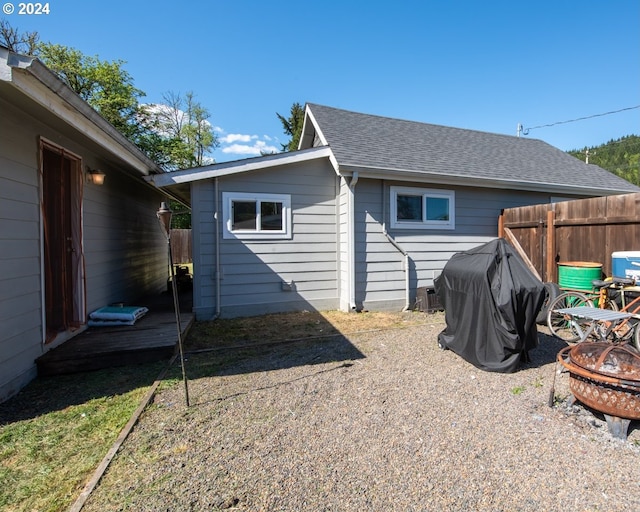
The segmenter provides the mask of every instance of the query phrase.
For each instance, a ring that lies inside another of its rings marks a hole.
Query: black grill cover
[[[451,350],[473,365],[485,371],[508,373],[515,371],[521,358],[526,358],[529,350],[537,346],[536,317],[544,301],[545,293],[543,284],[527,267],[522,259],[504,239],[497,239],[471,250],[454,255],[445,266],[442,273],[434,282],[435,291],[445,311],[446,328],[438,335],[438,342],[442,347]]]

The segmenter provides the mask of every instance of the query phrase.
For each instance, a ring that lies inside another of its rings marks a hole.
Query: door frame
[[[82,157],[45,138],[40,137],[39,144],[39,160],[38,164],[39,178],[40,230],[42,329],[42,336],[43,344],[50,346],[56,345],[65,341],[86,328],[86,283],[83,241],[83,194],[84,184],[83,161]],[[54,333],[48,332],[47,313],[47,268],[45,240],[46,213],[44,199],[44,155],[45,151],[57,154],[69,160],[72,171],[75,175],[75,180],[71,198],[76,205],[69,214],[73,226],[76,231],[71,241],[75,255],[74,268],[70,270],[72,277],[71,289],[72,297],[66,297],[67,305],[70,310],[69,317],[64,319],[65,328]]]

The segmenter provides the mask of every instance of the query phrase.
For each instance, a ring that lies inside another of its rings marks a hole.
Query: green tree
[[[145,105],[143,108],[145,123],[148,129],[149,135],[146,140],[150,141],[150,147],[147,151],[152,151],[156,161],[168,170],[201,166],[214,160],[209,156],[213,149],[218,146],[219,142],[213,131],[211,124],[208,120],[210,116],[209,111],[196,100],[194,92],[188,92],[184,96],[171,91],[164,94],[162,104]],[[178,203],[172,201],[170,205],[174,213],[172,220],[172,228],[191,228],[191,215]]]
[[[194,92],[187,92],[184,96],[170,91],[163,95],[163,104],[145,105],[145,114],[151,130],[161,138],[170,160],[166,166],[174,169],[201,166],[207,163],[207,159],[214,161],[208,155],[220,144],[209,121],[210,115],[207,109],[196,100]]]
[[[74,91],[97,111],[119,131],[134,142],[143,135],[144,129],[140,123],[141,115],[139,99],[144,97],[144,92],[135,87],[131,76],[123,67],[125,62],[120,60],[111,62],[102,60],[97,57],[86,56],[76,49],[52,43],[39,43],[37,50],[37,57]]]
[[[584,161],[588,158],[588,162],[599,166],[636,185],[640,185],[640,137],[636,135],[629,135],[616,140],[611,140],[604,144],[579,150],[571,150],[568,153]]]
[[[292,105],[290,110],[290,114],[288,118],[286,118],[278,113],[276,114],[283,126],[284,132],[292,138],[285,144],[281,144],[283,151],[294,151],[298,149],[299,142],[301,137],[304,120],[304,107],[297,102]]]

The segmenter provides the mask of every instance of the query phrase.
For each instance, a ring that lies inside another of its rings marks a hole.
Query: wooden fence
[[[607,275],[611,275],[611,253],[619,251],[640,251],[640,193],[629,194],[505,209],[499,219],[498,232],[524,256],[542,280],[557,282],[557,263],[571,261],[589,261],[603,263],[603,272]]]
[[[192,229],[172,229],[170,233],[172,255],[174,264],[192,263]]]

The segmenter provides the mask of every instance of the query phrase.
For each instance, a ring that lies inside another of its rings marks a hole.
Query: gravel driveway
[[[473,367],[452,352],[438,349],[435,336],[445,327],[437,314],[429,325],[269,346],[222,357],[218,351],[189,357],[191,408],[185,409],[182,385],[174,385],[159,392],[85,505],[87,511],[128,510],[199,510],[358,511],[368,510],[431,511],[479,510],[496,511],[640,511],[640,425],[633,422],[627,442],[612,438],[604,420],[579,406],[568,407],[564,399],[569,395],[567,374],[559,374],[556,381],[557,406],[547,406],[555,367],[555,355],[563,345],[548,336],[540,335],[541,345],[530,353],[532,361],[513,374],[486,373]]]

